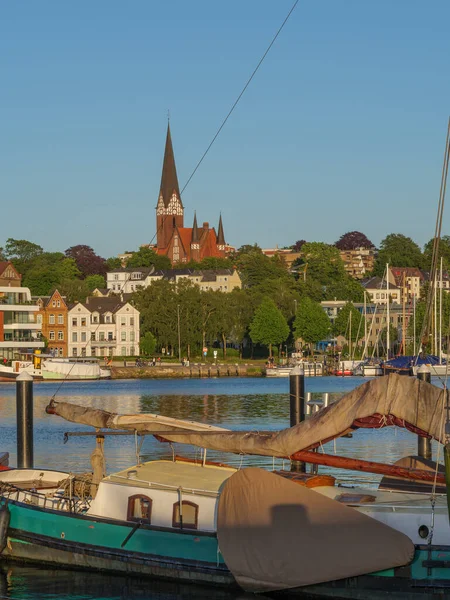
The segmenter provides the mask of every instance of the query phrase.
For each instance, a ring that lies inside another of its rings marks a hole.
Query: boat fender
[[[10,511],[8,507],[8,500],[0,506],[0,555],[7,545],[8,531],[10,520]]]

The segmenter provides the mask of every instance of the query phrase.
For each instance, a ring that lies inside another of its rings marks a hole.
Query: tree
[[[106,273],[106,263],[105,259],[97,255],[91,247],[86,245],[78,245],[68,248],[65,252],[66,256],[75,260],[77,266],[80,271],[83,278],[87,277],[89,275],[100,275],[104,276]]]
[[[133,268],[142,267],[153,267],[157,270],[171,269],[172,267],[170,260],[167,256],[158,255],[153,249],[145,247],[141,247],[138,251],[134,252],[127,262],[127,267]]]
[[[355,308],[352,302],[347,302],[339,312],[337,317],[334,322],[333,327],[333,333],[336,337],[340,335],[353,342],[357,341],[357,339],[361,339],[365,328],[361,325],[362,321],[365,317]],[[351,324],[351,339],[350,336],[350,322]]]
[[[303,240],[299,240],[292,246],[292,250],[295,252],[300,252],[303,246],[307,243],[306,240],[305,240],[301,239]]]
[[[5,247],[4,252],[7,259],[13,261],[20,261],[27,262],[44,252],[42,247],[26,240],[17,240],[12,238],[8,238]]]
[[[149,330],[140,340],[140,349],[141,353],[145,356],[150,356],[155,352],[156,344],[156,340],[153,334]]]
[[[118,257],[111,257],[107,259],[106,260],[106,267],[107,271],[111,271],[116,269],[120,269],[122,266],[121,258],[120,260]]]
[[[57,286],[62,296],[66,296],[68,302],[85,302],[87,297],[89,296],[90,291],[84,280],[74,279],[76,280],[69,279],[65,279]]]
[[[357,231],[351,231],[353,232],[348,232],[342,235],[335,245],[339,250],[351,250],[359,248],[374,249],[375,247],[373,243],[362,233]]]
[[[330,322],[327,315],[319,303],[315,302],[307,297],[303,297],[300,301],[298,308],[297,314],[294,321],[294,329],[296,337],[301,339],[308,344],[316,343],[327,338],[330,331]]]
[[[272,357],[272,345],[275,344],[277,345],[283,343],[288,337],[290,332],[289,327],[283,315],[272,300],[265,298],[255,312],[254,317],[250,326],[250,337],[254,343],[260,343],[269,347],[269,356]]]
[[[439,255],[438,265],[440,265],[440,258],[443,257],[443,268],[447,271],[450,267],[450,235],[445,235],[440,239],[439,244],[439,250],[438,257]],[[431,267],[432,255],[433,249],[434,237],[424,246],[423,261],[423,265],[428,271]]]
[[[387,236],[382,240],[376,261],[374,267],[373,274],[382,277],[387,263],[393,267],[413,267],[422,268],[423,264],[423,256],[420,247],[409,237],[407,237],[402,234],[394,233]]]
[[[302,248],[302,255],[301,262],[306,265],[306,278],[310,277],[317,281],[321,284],[325,286],[338,281],[344,281],[347,275],[344,266],[343,262],[338,249],[334,246],[320,242],[305,243]]]
[[[102,289],[106,288],[106,282],[104,277],[100,275],[90,275],[85,278],[85,283],[89,290],[91,292],[98,288],[98,289]]]
[[[289,279],[291,277],[288,271],[286,264],[282,258],[277,255],[270,257],[263,254],[259,248],[250,247],[248,251],[239,253],[236,259],[236,265],[238,270],[244,287],[251,287],[260,284],[264,281],[270,279],[285,278]]]

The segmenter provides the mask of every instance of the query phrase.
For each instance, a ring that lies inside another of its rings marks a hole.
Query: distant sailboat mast
[[[390,310],[389,287],[389,263],[387,263],[386,266],[386,279],[387,301],[387,335],[386,339],[387,351],[387,360],[389,360],[390,356],[389,357],[390,343]]]

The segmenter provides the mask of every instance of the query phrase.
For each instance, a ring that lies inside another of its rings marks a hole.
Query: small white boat
[[[105,378],[110,378],[111,374],[110,369],[101,367],[99,360],[94,358],[62,358],[48,357],[43,355],[36,356],[39,362],[30,360],[15,360],[11,361],[11,365],[0,365],[0,381],[9,381],[14,380],[20,373],[27,372],[35,379],[40,380],[46,380],[50,379],[57,380],[95,380]]]
[[[304,368],[303,369],[304,375],[310,377],[323,375],[323,363],[317,362],[302,362],[297,364]],[[271,368],[266,368],[266,377],[288,377],[296,365],[288,365],[286,366],[279,366]]]

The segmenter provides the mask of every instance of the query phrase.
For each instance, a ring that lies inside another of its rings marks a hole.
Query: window
[[[84,317],[85,318],[81,318],[81,326],[84,327],[86,326],[86,318]]]
[[[114,274],[114,280],[117,281],[118,279],[118,274]]]
[[[111,315],[106,315],[105,318],[105,323],[111,323]]]
[[[126,341],[126,331],[122,331],[121,334],[121,341]]]
[[[49,324],[55,324],[55,316],[54,314],[50,314],[49,317]]]
[[[130,333],[130,342],[134,342],[135,340],[135,333],[136,332],[132,331]]]
[[[77,355],[77,348],[73,348],[72,350],[72,354],[75,358]]]
[[[134,317],[130,317],[130,326],[134,326]]]
[[[99,341],[105,341],[105,334],[104,332],[100,332],[99,335]]]
[[[97,323],[99,322],[98,318],[98,314],[94,314],[92,317],[92,321],[93,323]]]
[[[73,332],[72,335],[72,342],[77,342],[77,332]]]
[[[55,340],[55,333],[54,331],[50,331],[49,334],[49,339],[51,340]]]
[[[181,501],[181,516],[180,513],[180,502],[174,503],[173,508],[173,519],[172,526],[183,529],[181,528],[197,529],[198,525],[198,505],[193,503],[189,501]]]
[[[60,341],[64,340],[64,338],[63,331],[58,331],[58,340]]]
[[[91,341],[95,341],[95,332],[91,332]]]
[[[108,332],[108,341],[113,341],[113,332]]]
[[[86,349],[84,346],[81,351],[81,354],[84,358],[86,355]]]
[[[62,357],[63,355],[63,348],[59,348],[59,356]]]
[[[121,317],[121,326],[126,326],[126,317]]]
[[[64,315],[62,314],[58,314],[58,324],[64,324]]]
[[[127,519],[129,521],[142,521],[147,524],[151,524],[152,499],[144,495],[134,495],[128,498]]]
[[[77,326],[78,322],[77,323],[77,318],[72,318],[72,326],[75,327]]]
[[[86,332],[82,332],[81,335],[81,342],[86,342]]]
[[[130,356],[134,356],[135,350],[133,346],[131,346],[130,349]]]
[[[61,305],[60,299],[59,301],[58,299],[56,303],[57,307],[60,307]]]
[[[38,324],[42,324],[42,316],[43,315],[39,314],[37,316],[37,322]]]
[[[56,301],[53,301],[52,304],[53,307],[56,307]]]
[[[122,347],[121,355],[124,356],[126,356],[127,352],[126,354],[126,347]]]

